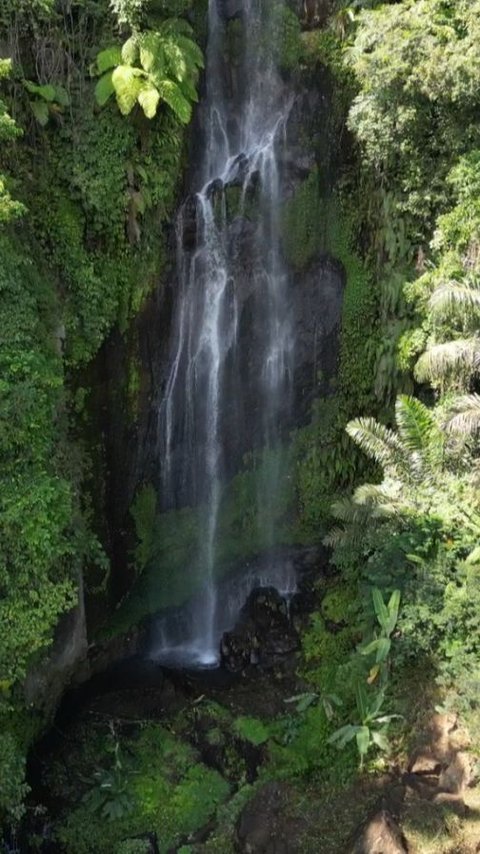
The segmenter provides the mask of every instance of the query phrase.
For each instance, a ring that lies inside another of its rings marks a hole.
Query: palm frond
[[[340,547],[351,541],[351,532],[347,529],[338,526],[334,526],[323,539],[322,541],[324,545],[333,549]]]
[[[466,339],[457,339],[430,347],[420,358],[415,367],[415,377],[420,382],[440,380],[448,378],[467,378],[477,371],[480,366],[480,340],[474,337]]]
[[[370,507],[357,503],[354,498],[344,497],[335,502],[332,506],[332,514],[335,519],[349,525],[354,525],[363,524],[366,519],[370,517]]]
[[[398,506],[392,493],[385,487],[384,483],[380,484],[371,484],[367,483],[361,485],[355,490],[353,498],[354,502],[364,508],[367,512],[369,518],[376,517],[392,516],[398,514]]]
[[[411,459],[412,467],[419,472],[425,464],[436,464],[440,461],[443,442],[443,435],[431,410],[415,397],[404,395],[400,395],[397,399],[395,409],[397,427],[403,445],[409,452]]]
[[[405,453],[398,435],[393,431],[369,417],[362,417],[349,422],[346,427],[347,433],[359,446],[364,452],[384,468],[388,467],[405,469]]]
[[[433,315],[455,316],[459,310],[466,309],[474,310],[480,312],[480,284],[475,278],[466,278],[461,282],[451,280],[441,284],[434,290],[430,298],[429,304]]]
[[[480,394],[468,394],[457,397],[452,403],[449,409],[449,415],[445,425],[447,431],[473,435],[480,430]]]

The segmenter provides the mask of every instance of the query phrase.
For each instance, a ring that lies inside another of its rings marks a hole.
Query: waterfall
[[[180,658],[206,666],[217,662],[219,638],[225,622],[225,604],[219,602],[214,574],[217,555],[218,518],[223,484],[231,467],[227,448],[233,441],[223,423],[225,411],[233,412],[238,447],[277,448],[290,406],[293,369],[293,342],[289,306],[289,282],[281,251],[280,201],[282,185],[281,156],[292,99],[276,67],[275,23],[271,15],[281,9],[281,4],[267,4],[260,0],[245,0],[240,18],[243,35],[235,82],[226,72],[224,57],[227,25],[222,9],[222,0],[209,0],[209,31],[206,62],[205,99],[200,109],[203,126],[196,191],[179,212],[176,231],[178,287],[171,367],[159,413],[159,429],[164,507],[198,506],[203,512],[202,536],[196,554],[205,585],[180,639],[161,635],[159,657],[175,652]],[[251,283],[254,323],[258,325],[261,369],[247,381],[255,386],[255,412],[245,412],[244,388],[251,343],[239,335],[239,266],[225,194],[233,186],[238,194],[237,225],[244,229],[246,208],[255,195],[255,217],[250,236],[254,267]],[[283,471],[279,454],[259,487],[258,506],[263,509],[259,524],[272,527],[267,537],[273,547],[275,534],[271,520],[270,506]],[[283,584],[273,563],[255,583]],[[195,240],[186,240],[186,222],[194,210]]]

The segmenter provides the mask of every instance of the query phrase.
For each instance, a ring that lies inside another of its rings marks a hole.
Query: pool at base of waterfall
[[[291,557],[267,557],[219,582],[214,591],[205,588],[182,607],[158,617],[153,624],[147,658],[168,667],[194,669],[212,669],[221,664],[220,646],[223,635],[233,629],[249,597],[255,589],[272,587],[288,603],[297,591],[297,570]],[[212,608],[213,602],[213,617],[207,635],[205,629],[204,608]]]

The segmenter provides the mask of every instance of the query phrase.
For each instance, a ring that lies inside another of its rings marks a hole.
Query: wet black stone
[[[220,648],[222,664],[233,673],[246,669],[251,664],[268,668],[273,666],[283,658],[295,652],[299,647],[299,637],[290,620],[287,602],[273,587],[254,589],[242,609],[235,628],[223,635]]]

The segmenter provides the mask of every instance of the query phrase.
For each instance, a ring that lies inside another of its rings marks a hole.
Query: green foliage
[[[5,224],[21,216],[25,211],[25,206],[11,197],[9,190],[9,178],[0,171],[0,228]],[[22,133],[8,112],[6,103],[0,98],[0,142],[3,146],[12,141]],[[3,79],[8,78],[11,72],[11,61],[6,59],[0,59],[0,84]]]
[[[307,263],[314,251],[324,248],[340,261],[345,271],[345,288],[343,297],[338,378],[331,397],[317,400],[313,410],[311,424],[299,431],[295,437],[296,485],[301,535],[308,539],[321,537],[329,516],[332,497],[340,490],[347,488],[368,471],[364,461],[343,431],[348,418],[372,405],[374,398],[372,386],[375,358],[375,338],[377,299],[373,288],[371,271],[355,250],[354,215],[343,197],[320,201],[318,181],[318,174],[314,171],[297,193],[300,201],[302,187],[317,199],[313,211],[322,209],[321,218],[309,220],[318,231],[310,231],[311,242],[307,242],[307,255],[298,254],[298,263]],[[294,214],[288,229],[295,233]],[[295,210],[297,196],[293,196],[291,212]],[[297,221],[299,233],[303,228],[300,216]],[[318,227],[319,222],[326,223],[323,229]],[[309,210],[310,201],[304,210]]]
[[[154,487],[148,483],[136,496],[131,511],[135,524],[135,528],[138,541],[135,558],[135,564],[140,572],[146,567],[152,555],[155,532],[157,497]]]
[[[117,849],[117,854],[148,854],[151,850],[151,846],[149,841],[144,839],[128,839],[120,842]]]
[[[11,732],[0,733],[0,816],[7,817],[9,821],[19,821],[24,813],[23,801],[28,791],[28,787],[25,782],[25,759]]]
[[[219,774],[200,763],[196,754],[188,745],[176,739],[166,730],[154,724],[145,726],[136,736],[131,737],[122,744],[122,752],[129,757],[124,791],[132,805],[127,814],[118,814],[105,821],[95,805],[88,797],[67,815],[62,825],[56,828],[57,839],[69,850],[74,850],[80,854],[108,854],[115,851],[131,837],[145,832],[145,827],[156,833],[162,854],[179,846],[180,840],[195,832],[205,825],[228,795],[229,787]]]
[[[94,772],[94,786],[85,794],[83,799],[88,808],[94,813],[98,812],[101,817],[109,821],[120,819],[133,811],[134,803],[130,793],[129,779],[120,757],[120,745],[117,741],[114,750],[114,763],[112,768]]]
[[[433,223],[433,215],[446,198],[444,180],[455,154],[462,154],[478,136],[474,118],[478,103],[478,64],[474,58],[478,52],[478,3],[462,1],[451,7],[437,0],[420,0],[416,2],[386,5],[375,11],[362,12],[349,59],[361,88],[351,111],[350,124],[362,144],[364,154],[380,175],[386,172],[390,186],[403,192],[402,208],[414,216],[419,230],[425,235]]]
[[[324,785],[340,786],[346,784],[355,773],[354,750],[348,750],[341,755],[329,742],[332,731],[332,724],[326,714],[322,704],[311,704],[304,712],[294,718],[288,717],[280,721],[278,737],[269,747],[271,762],[269,774],[275,777],[293,777],[298,775],[317,778]]]
[[[191,39],[192,31],[187,22],[179,19],[170,19],[163,22],[160,29],[133,33],[121,49],[113,47],[101,51],[97,56],[95,73],[102,75],[96,86],[95,95],[98,104],[103,107],[111,95],[115,94],[118,107],[123,115],[128,115],[138,103],[147,119],[153,119],[161,101],[165,102],[182,123],[189,123],[191,116],[191,102],[197,100],[196,87],[199,68],[203,67],[203,59],[200,47]]]
[[[77,384],[72,369],[88,364],[116,323],[123,332],[131,316],[139,310],[163,266],[162,226],[171,218],[181,164],[183,136],[181,125],[170,110],[160,112],[153,125],[123,121],[117,110],[96,110],[89,75],[93,45],[107,44],[113,37],[107,4],[79,3],[73,8],[41,0],[6,1],[0,11],[0,25],[14,56],[12,80],[10,60],[0,60],[3,96],[0,102],[0,204],[1,378],[0,442],[2,458],[1,485],[0,636],[0,822],[20,818],[25,753],[44,719],[33,709],[25,726],[24,697],[19,685],[34,664],[41,665],[61,615],[77,604],[79,575],[89,585],[88,571],[106,570],[106,559],[90,530],[89,499],[83,490],[89,465],[87,448],[73,442],[78,435],[69,389]],[[184,11],[173,1],[169,15]],[[21,231],[13,221],[24,214]],[[163,20],[158,20],[148,27],[161,29]]]
[[[378,665],[383,667],[384,655],[392,655],[397,666],[422,656],[435,662],[440,679],[449,684],[472,666],[477,650],[477,570],[475,546],[480,530],[480,517],[475,484],[477,475],[468,454],[458,452],[458,445],[445,445],[445,440],[438,437],[439,427],[433,412],[407,398],[397,407],[398,433],[365,422],[354,425],[353,434],[365,450],[374,455],[384,468],[384,478],[381,484],[360,486],[351,500],[345,499],[335,507],[335,513],[343,523],[343,529],[335,531],[329,539],[336,544],[335,563],[351,573],[352,564],[362,576],[390,592],[390,602],[386,606],[379,590],[373,594],[376,617],[382,628],[381,634],[359,649],[363,655],[376,655]],[[398,638],[393,649],[389,643],[397,617],[400,588],[404,602],[397,623]],[[374,681],[379,671],[374,668],[369,675]]]
[[[70,106],[70,99],[67,91],[63,86],[50,84],[39,85],[31,81],[25,80],[23,84],[27,92],[35,97],[30,102],[30,106],[35,117],[39,124],[43,127],[47,124],[51,116],[58,116],[62,114],[65,107]]]
[[[480,395],[476,394],[458,396],[450,403],[446,428],[450,432],[464,434],[476,434],[480,428]]]
[[[316,167],[296,190],[295,194],[286,202],[283,218],[283,236],[286,256],[296,271],[303,272],[318,253],[324,241],[324,230],[322,230],[322,224],[324,204],[321,197],[321,177]]]
[[[154,276],[163,262],[161,239],[152,236],[153,223],[167,220],[174,203],[175,189],[180,167],[182,137],[178,123],[169,114],[159,118],[157,130],[139,152],[135,129],[114,113],[102,112],[95,117],[89,111],[78,114],[76,127],[67,127],[51,141],[52,165],[42,175],[37,185],[41,189],[30,205],[37,233],[56,273],[66,286],[64,297],[67,360],[75,365],[91,359],[116,321],[124,328],[128,318],[139,310],[154,281]]]
[[[33,655],[45,650],[51,641],[59,616],[76,604],[78,575],[84,560],[100,560],[97,542],[86,532],[72,484],[71,452],[66,439],[62,362],[55,342],[56,300],[52,287],[30,255],[28,246],[4,235],[0,237],[2,263],[0,273],[2,340],[0,359],[2,369],[0,435],[2,458],[0,514],[2,519],[0,575],[2,591],[0,618],[3,627],[0,645],[0,682],[3,694],[0,703],[0,725],[5,726],[3,715],[14,700],[10,693],[15,683],[24,677]],[[20,771],[3,772],[19,796],[23,793],[18,783]],[[0,809],[18,814],[19,805],[12,806],[11,796],[0,803]],[[20,751],[16,768],[21,768],[22,756]]]
[[[60,613],[76,602],[75,575],[81,564],[82,547],[79,533],[74,523],[76,509],[64,456],[66,448],[62,447],[52,413],[57,412],[60,419],[63,403],[61,359],[55,347],[54,306],[51,289],[26,252],[26,247],[2,237],[0,285],[3,294],[1,319],[3,332],[0,360],[2,367],[2,416],[0,428],[0,443],[3,457],[1,507],[2,522],[0,575],[3,594],[1,603],[3,632],[0,656],[2,679],[12,682],[24,675],[28,657],[48,643]]]
[[[385,698],[383,691],[377,691],[369,696],[364,686],[358,682],[356,693],[356,707],[359,724],[348,724],[335,731],[329,738],[329,743],[333,744],[340,750],[344,749],[351,741],[355,741],[360,760],[360,768],[362,769],[366,756],[372,747],[376,747],[383,751],[389,750],[389,744],[386,735],[386,730],[389,723],[398,716],[380,714]]]
[[[188,10],[191,5],[191,0],[149,0],[110,0],[110,4],[119,24],[128,26],[133,29],[141,29],[153,18],[159,17],[164,18],[181,16]]]
[[[286,71],[291,71],[296,69],[301,58],[302,54],[301,28],[298,15],[286,5],[280,3],[275,5],[269,14],[268,28],[269,44],[274,46],[274,57],[279,66]]]
[[[234,730],[238,736],[256,746],[264,744],[270,738],[270,733],[268,728],[261,720],[250,717],[238,717],[234,723]]]

